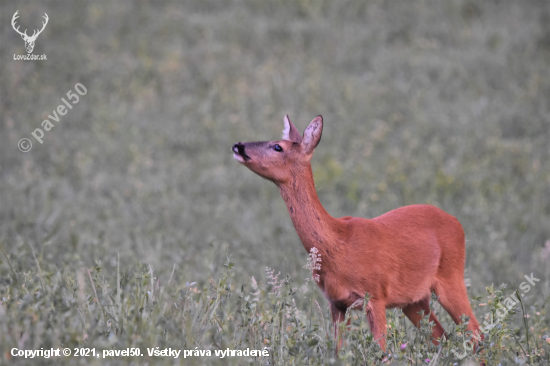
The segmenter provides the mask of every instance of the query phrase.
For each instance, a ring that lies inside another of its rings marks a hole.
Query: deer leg
[[[341,348],[343,341],[343,337],[340,333],[339,328],[340,323],[344,321],[345,319],[347,308],[343,307],[336,303],[331,303],[331,312],[334,328],[334,333],[336,341],[336,348],[335,352],[337,357],[339,352]],[[346,326],[349,326],[351,321],[351,317],[347,322]]]
[[[386,321],[385,304],[381,301],[376,301],[371,299],[371,300],[367,306],[366,313],[368,319],[371,332],[374,336],[374,340],[377,341],[382,351],[385,351],[386,345],[386,328],[387,326]]]
[[[483,334],[480,334],[479,329],[479,324],[472,311],[464,284],[463,279],[459,279],[451,282],[439,282],[434,291],[439,297],[439,301],[442,306],[449,314],[455,323],[460,324],[462,315],[467,315],[470,319],[468,323],[467,330],[473,331],[473,337],[474,349],[477,349],[478,341],[483,339]]]
[[[484,336],[479,329],[479,324],[472,311],[467,294],[466,288],[464,284],[463,278],[459,277],[455,281],[439,282],[433,291],[439,296],[439,302],[448,313],[456,324],[461,323],[461,318],[463,314],[470,318],[467,329],[473,332],[471,341],[472,343],[472,351],[475,353],[478,347],[478,342],[483,340]],[[479,365],[485,366],[486,364],[483,358]]]
[[[403,313],[407,316],[416,327],[420,327],[420,321],[422,318],[420,312],[424,310],[424,316],[429,315],[429,319],[435,323],[432,330],[432,341],[435,345],[439,345],[438,339],[442,337],[443,334],[445,334],[444,330],[435,315],[431,310],[429,306],[429,297],[427,297],[416,303],[410,304],[402,308]]]

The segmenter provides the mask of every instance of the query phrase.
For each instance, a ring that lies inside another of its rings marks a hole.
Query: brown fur
[[[267,142],[239,143],[233,147],[235,158],[254,172],[276,184],[286,204],[292,221],[303,245],[308,253],[314,247],[318,249],[322,259],[321,269],[314,272],[320,277],[318,284],[330,303],[336,336],[338,336],[336,323],[344,320],[346,309],[367,293],[371,296],[366,311],[372,333],[382,349],[385,349],[386,317],[385,308],[401,308],[406,316],[418,327],[421,317],[419,312],[423,310],[435,324],[432,335],[434,344],[445,333],[434,314],[430,313],[429,302],[432,291],[439,297],[439,301],[458,325],[463,314],[470,317],[468,329],[475,332],[479,325],[471,309],[464,284],[465,246],[464,232],[460,223],[455,217],[431,205],[412,205],[398,208],[373,219],[350,217],[335,218],[328,214],[319,201],[315,188],[310,162],[313,151],[321,138],[322,126],[322,117],[318,116],[309,124],[302,139],[286,115],[283,140]],[[275,145],[279,145],[284,151],[278,152]]]

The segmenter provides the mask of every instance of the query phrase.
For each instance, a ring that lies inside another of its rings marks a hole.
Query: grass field
[[[0,2],[1,44],[0,91],[0,365],[60,364],[75,365],[155,364],[358,365],[386,362],[398,365],[450,365],[485,359],[492,365],[548,364],[550,360],[550,315],[547,304],[550,294],[550,9],[546,1],[499,2],[451,1],[252,1],[30,1]],[[367,330],[366,319],[356,311],[339,358],[335,358],[328,303],[309,279],[304,251],[276,187],[237,164],[230,149],[235,142],[279,139],[286,112],[301,131],[319,113],[325,118],[323,137],[311,162],[320,199],[330,215],[374,217],[405,204],[430,203],[457,217],[467,232],[466,280],[473,309],[481,323],[531,274],[539,280],[489,332],[483,353],[459,361],[452,350],[463,351],[464,334],[436,301],[432,305],[450,338],[440,349],[427,342],[428,324],[417,331],[399,310],[388,310],[388,352],[383,355]],[[26,54],[23,41],[9,24],[17,9],[21,28],[38,28],[46,11],[50,21],[36,42],[34,54],[47,54],[47,61],[15,61],[12,55]],[[31,134],[48,118],[78,82],[88,90],[45,134],[41,145]],[[13,348],[31,350],[52,348],[93,349],[102,357],[63,357],[26,359],[10,355]],[[266,347],[269,357],[214,356],[215,350],[262,350]],[[204,351],[202,356],[180,354],[179,358],[148,355],[155,349]],[[103,352],[139,347],[142,357],[103,356]],[[28,138],[34,145],[26,154],[17,148],[20,138]]]

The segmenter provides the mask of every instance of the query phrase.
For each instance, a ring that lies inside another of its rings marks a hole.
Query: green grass
[[[478,320],[491,311],[532,273],[541,279],[497,327],[491,330],[483,355],[492,364],[548,364],[549,315],[546,306],[550,293],[550,253],[545,244],[550,238],[550,19],[550,9],[545,2],[389,1],[242,1],[82,2],[43,1],[0,4],[2,25],[19,9],[21,26],[31,29],[46,11],[51,21],[36,42],[34,54],[47,54],[48,61],[13,61],[11,55],[25,53],[22,39],[7,25],[1,36],[4,59],[0,70],[0,364],[174,364],[173,358],[148,358],[147,347],[198,350],[270,348],[269,358],[190,358],[175,360],[176,364],[370,364],[386,356],[396,364],[454,364],[451,350],[462,343],[464,335],[434,300],[433,307],[449,335],[449,343],[440,349],[426,342],[427,325],[416,331],[398,310],[388,310],[388,355],[382,355],[369,333],[365,318],[355,311],[339,360],[335,358],[328,303],[313,285],[304,266],[307,258],[276,188],[233,161],[231,147],[234,142],[279,139],[286,112],[301,130],[316,114],[324,115],[324,135],[312,161],[319,197],[330,215],[375,217],[401,205],[430,202],[457,217],[464,227],[467,241],[466,276],[470,298]],[[25,360],[8,356],[12,348],[31,349],[55,347],[110,349],[141,348],[144,358],[74,358]],[[30,135],[78,82],[89,91],[45,136],[42,146]],[[280,292],[274,294],[265,267],[279,274]],[[35,144],[30,152],[20,153],[16,143],[25,136]]]

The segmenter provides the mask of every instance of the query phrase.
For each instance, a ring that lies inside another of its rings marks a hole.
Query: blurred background
[[[280,138],[285,113],[302,131],[318,113],[325,118],[323,137],[311,162],[321,202],[331,215],[373,217],[405,204],[431,203],[456,216],[465,228],[467,243],[466,277],[472,294],[482,294],[491,283],[521,283],[526,273],[548,277],[550,226],[550,8],[547,1],[510,2],[474,1],[265,1],[15,1],[0,3],[1,44],[0,89],[0,240],[14,270],[21,273],[37,269],[32,247],[46,277],[101,265],[107,272],[115,274],[118,254],[122,269],[148,263],[164,282],[175,266],[174,279],[204,283],[216,274],[229,253],[235,258],[234,280],[249,283],[251,275],[263,280],[265,266],[302,278],[310,276],[303,267],[307,258],[276,187],[241,166],[232,157],[231,146],[238,141],[272,140]],[[9,23],[17,9],[21,30],[41,27],[43,12],[49,15],[49,24],[37,39],[33,54],[47,54],[47,61],[14,61],[13,54],[25,54],[24,43]],[[38,143],[31,135],[78,82],[88,90]],[[33,142],[32,150],[23,154],[16,146],[22,137]],[[0,256],[0,273],[5,279],[11,270],[4,255]]]

